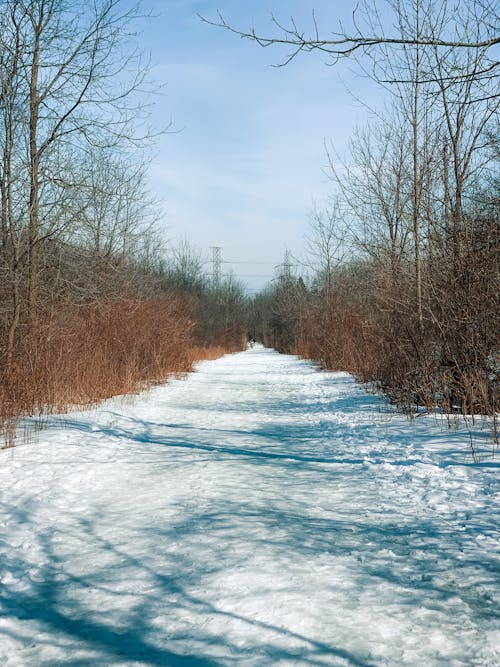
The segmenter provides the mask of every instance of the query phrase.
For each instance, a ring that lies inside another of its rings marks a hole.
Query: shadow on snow
[[[28,622],[35,622],[42,632],[57,633],[65,651],[90,651],[91,657],[71,659],[71,665],[109,665],[126,660],[157,666],[212,667],[224,659],[224,664],[248,657],[260,656],[269,664],[281,660],[300,660],[303,665],[332,665],[331,658],[339,658],[352,667],[375,667],[372,663],[348,651],[307,637],[295,632],[231,611],[226,611],[190,591],[203,583],[204,578],[235,564],[219,554],[220,558],[209,558],[202,544],[197,550],[187,538],[194,537],[196,543],[204,530],[218,534],[224,545],[234,539],[244,539],[243,535],[234,533],[224,517],[239,508],[225,506],[221,516],[214,512],[186,517],[183,523],[161,529],[143,527],[141,536],[156,550],[165,548],[165,563],[159,570],[144,553],[138,560],[128,544],[120,546],[99,536],[95,527],[106,513],[92,517],[92,521],[73,516],[71,535],[63,535],[56,525],[50,532],[41,530],[30,518],[33,507],[27,502],[24,507],[9,508],[13,522],[30,525],[44,564],[26,590],[16,590],[6,583],[0,591],[0,607],[2,614]],[[84,574],[73,575],[66,557],[58,552],[58,542],[76,535],[82,548],[106,556],[88,564],[90,571]],[[237,622],[267,637],[247,646],[235,645],[228,636],[203,629],[207,618]],[[2,567],[15,575],[23,576],[34,566],[18,550],[9,555]],[[182,619],[185,614],[191,620],[182,627],[162,635],[154,630],[157,618]],[[134,591],[134,604],[119,608],[119,597],[131,594],[134,581],[148,581],[145,591]],[[114,588],[117,566],[123,572],[130,572],[130,591]],[[98,608],[86,602],[87,594],[98,591],[107,601]],[[182,534],[187,546],[184,553],[169,554],[169,548]],[[30,643],[30,630],[28,626],[24,634],[3,629],[0,633]],[[196,652],[184,653],[181,646],[185,640],[198,648]],[[299,517],[288,517],[287,524],[290,529],[297,530]],[[277,547],[288,550],[294,543],[284,539]],[[270,514],[263,519],[272,523],[278,518]],[[37,667],[54,664],[50,661],[40,661]],[[296,647],[287,647],[293,641]]]

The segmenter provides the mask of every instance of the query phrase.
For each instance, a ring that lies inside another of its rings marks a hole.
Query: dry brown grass
[[[73,406],[88,406],[115,395],[134,393],[153,384],[163,382],[171,375],[189,372],[196,361],[221,357],[227,350],[221,347],[202,347],[193,345],[192,338],[195,325],[190,306],[181,298],[169,296],[158,299],[147,299],[132,297],[100,303],[40,318],[36,330],[26,331],[18,337],[10,366],[0,368],[0,434],[6,442],[12,444],[15,436],[15,426],[19,417],[61,412]],[[0,333],[5,341],[6,330]]]
[[[196,345],[189,348],[189,357],[192,364],[204,360],[214,360],[219,358],[225,355],[229,351],[221,346],[209,346],[205,347]]]
[[[330,303],[315,305],[303,312],[300,327],[301,333],[295,349],[296,353],[305,358],[317,360],[327,369],[347,371],[358,377],[371,372],[376,362],[374,349],[368,334],[369,328],[369,322],[366,314],[354,306],[346,305],[337,300]]]

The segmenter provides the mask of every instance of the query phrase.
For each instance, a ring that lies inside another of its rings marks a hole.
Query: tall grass
[[[192,345],[192,336],[196,325],[189,303],[182,298],[171,296],[154,299],[131,297],[111,300],[42,316],[35,328],[20,330],[9,366],[4,363],[0,369],[0,434],[6,443],[13,444],[18,417],[63,411],[71,406],[87,406],[111,396],[135,392],[155,383],[165,381],[170,375],[190,372],[194,363],[202,358],[220,356],[224,349],[210,350]],[[6,341],[7,331],[0,329],[1,340]]]

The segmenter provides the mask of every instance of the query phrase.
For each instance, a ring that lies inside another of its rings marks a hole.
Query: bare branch
[[[213,21],[199,14],[197,15],[204,23],[227,30],[241,38],[250,40],[265,48],[276,45],[282,45],[292,47],[292,51],[281,65],[286,65],[302,52],[320,51],[335,57],[348,57],[360,49],[370,49],[379,45],[426,46],[471,49],[484,48],[488,49],[500,43],[500,37],[494,37],[487,39],[474,41],[448,40],[423,35],[416,38],[376,35],[352,35],[337,33],[332,33],[332,39],[320,38],[315,15],[313,15],[314,33],[312,37],[306,36],[304,32],[299,31],[293,19],[290,27],[285,26],[272,15],[271,20],[281,32],[283,36],[265,36],[257,33],[253,28],[248,31],[241,30],[229,24],[219,11],[217,20]],[[498,62],[493,65],[498,66]]]

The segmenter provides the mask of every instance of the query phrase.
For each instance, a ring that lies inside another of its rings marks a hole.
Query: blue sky
[[[246,29],[252,26],[263,32],[271,32],[271,13],[284,20],[293,15],[300,25],[312,25],[312,8],[326,33],[337,28],[339,18],[348,23],[353,6],[350,1],[334,2],[330,0],[258,0],[251,2],[236,0],[144,0],[143,9],[154,15],[141,22],[141,46],[151,55],[153,80],[164,86],[162,95],[156,97],[153,120],[157,125],[172,120],[174,133],[165,135],[157,142],[155,159],[151,169],[151,190],[162,201],[165,212],[163,226],[169,239],[188,237],[209,256],[209,246],[222,246],[225,270],[231,270],[252,288],[262,287],[273,274],[287,247],[295,255],[300,255],[309,214],[314,202],[322,205],[332,188],[323,170],[326,162],[324,143],[332,142],[341,152],[355,124],[365,122],[367,112],[348,95],[345,84],[363,94],[367,84],[352,72],[352,63],[329,68],[320,54],[308,54],[281,68],[271,66],[282,61],[286,51],[263,48],[199,21],[198,12],[211,20],[219,9],[231,24]]]

